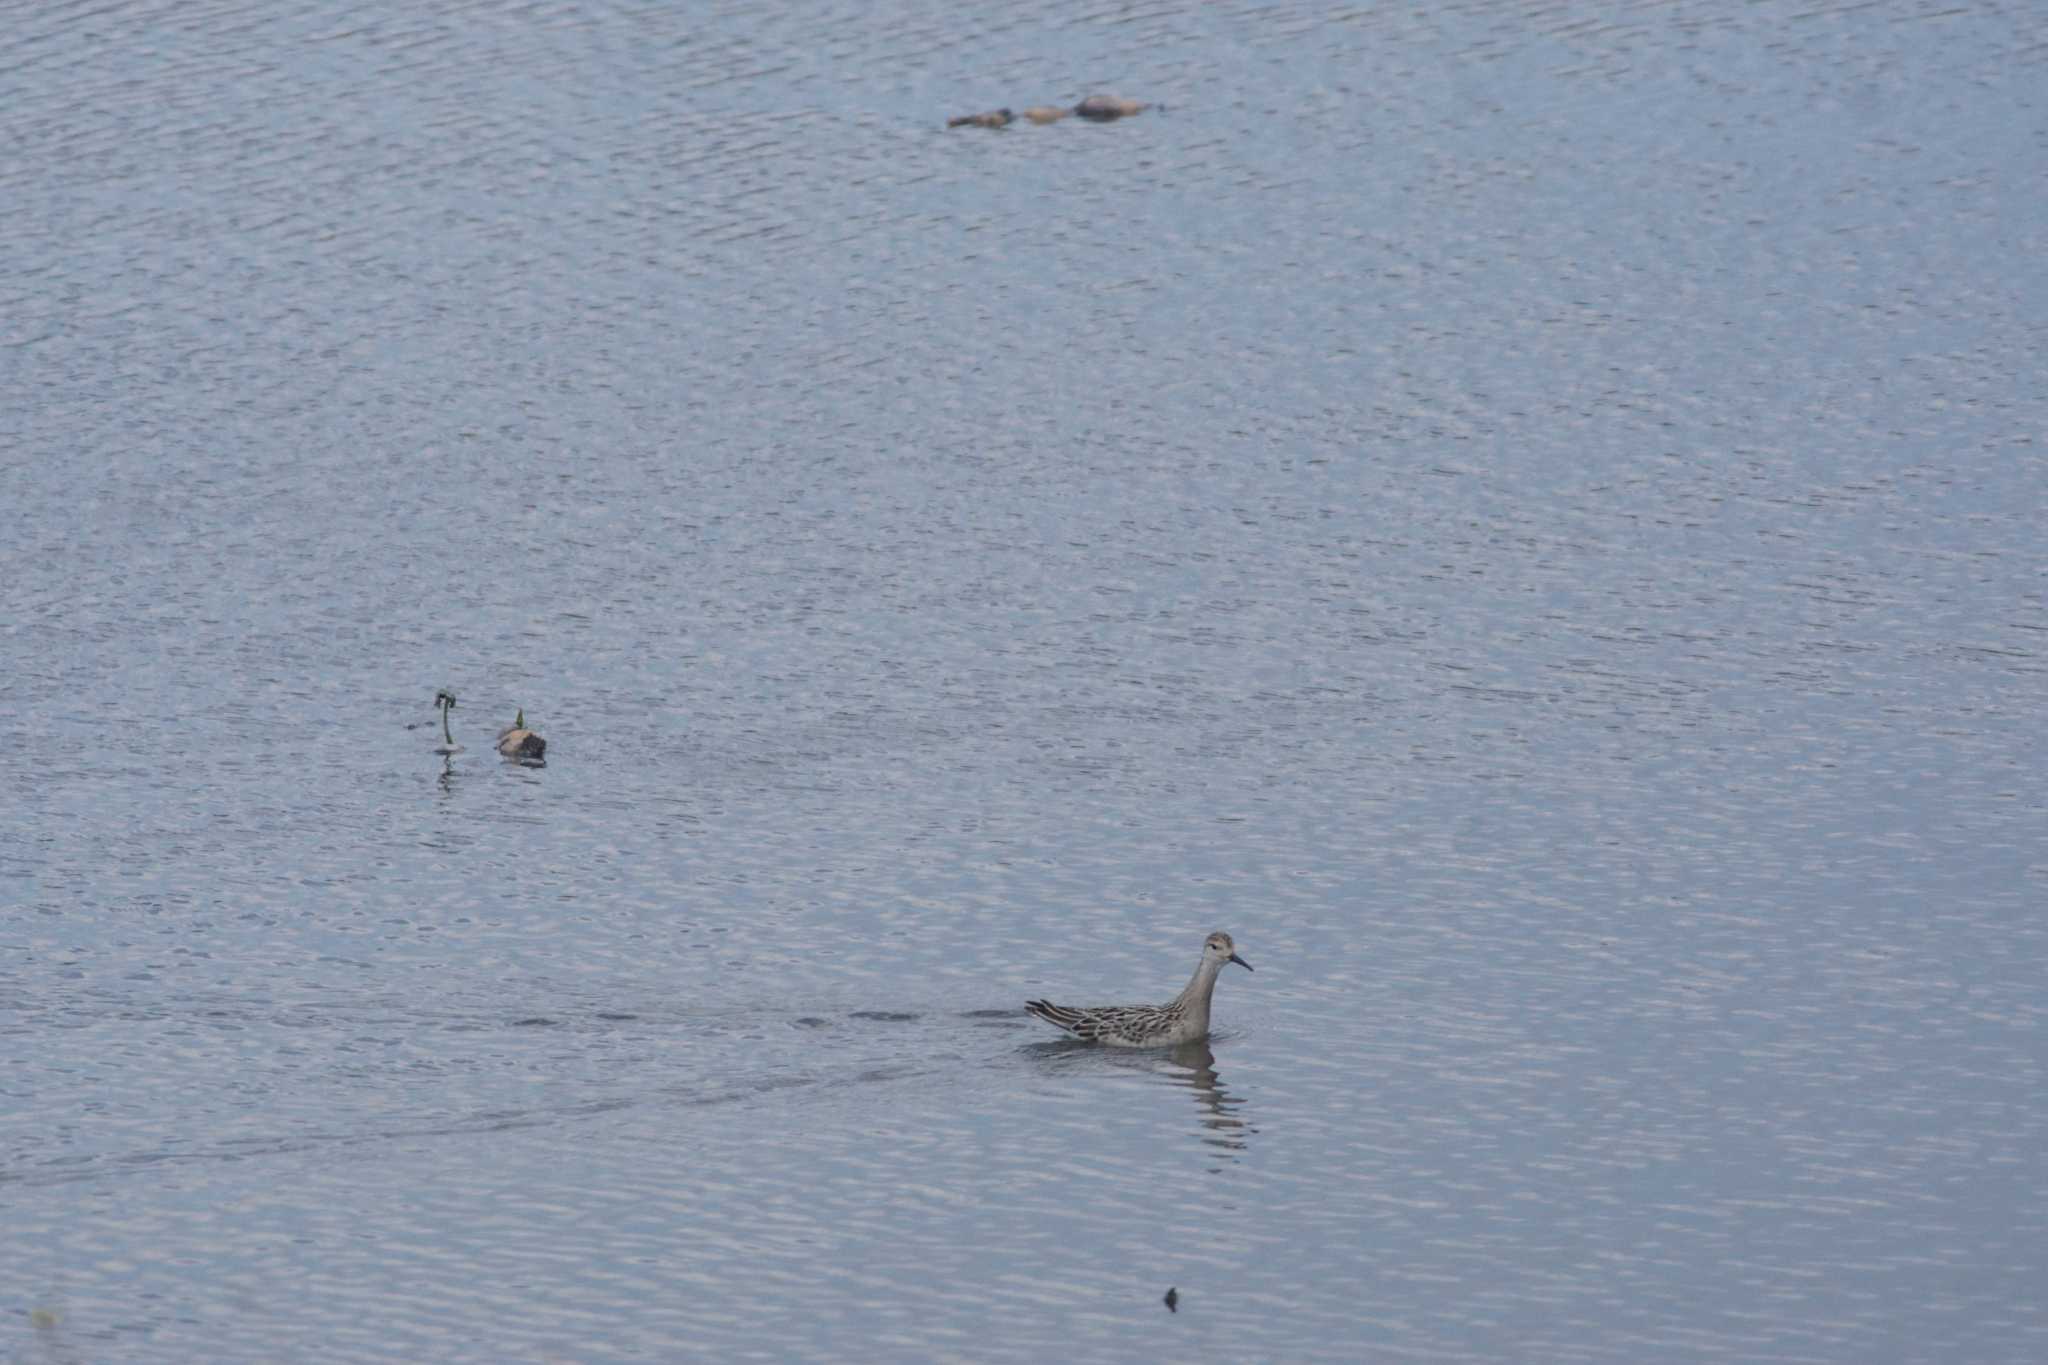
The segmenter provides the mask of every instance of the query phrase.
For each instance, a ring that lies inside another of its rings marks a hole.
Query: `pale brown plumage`
[[[1158,1047],[1196,1041],[1208,1036],[1211,1000],[1217,975],[1225,964],[1233,962],[1251,971],[1251,965],[1235,953],[1233,941],[1226,932],[1210,933],[1192,980],[1172,1002],[1155,1006],[1068,1007],[1037,999],[1026,1003],[1027,1012],[1086,1041],[1122,1047]]]

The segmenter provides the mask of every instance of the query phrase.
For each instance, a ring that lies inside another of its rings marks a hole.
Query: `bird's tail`
[[[1027,1001],[1025,1007],[1028,1013],[1066,1031],[1077,1032],[1081,1013],[1074,1008],[1056,1005],[1046,1000]]]

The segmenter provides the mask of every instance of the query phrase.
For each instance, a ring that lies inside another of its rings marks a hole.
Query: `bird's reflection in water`
[[[1246,1149],[1257,1128],[1244,1114],[1244,1100],[1224,1087],[1216,1067],[1216,1055],[1205,1040],[1162,1049],[1127,1049],[1065,1040],[1028,1045],[1026,1051],[1056,1065],[1098,1065],[1133,1071],[1190,1091],[1199,1109],[1200,1140],[1233,1162]]]
[[[456,778],[452,755],[444,755],[444,766],[437,779],[437,783],[443,796],[452,795]]]
[[[1222,1086],[1215,1065],[1215,1054],[1206,1042],[1199,1041],[1177,1045],[1165,1054],[1171,1066],[1162,1073],[1169,1082],[1189,1087],[1201,1112],[1200,1124],[1208,1130],[1203,1142],[1234,1155],[1247,1149],[1249,1136],[1257,1130],[1241,1114],[1244,1102]]]

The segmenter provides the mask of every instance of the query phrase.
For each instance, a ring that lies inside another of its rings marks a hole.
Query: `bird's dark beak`
[[[1243,967],[1249,971],[1253,970],[1252,966],[1240,956],[1233,952],[1227,960]]]

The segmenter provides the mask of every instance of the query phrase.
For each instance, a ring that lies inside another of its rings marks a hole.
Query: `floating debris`
[[[1170,1286],[1163,1297],[1163,1301],[1169,1312],[1177,1313],[1178,1294],[1176,1288]]]
[[[449,720],[449,714],[456,707],[456,697],[451,689],[441,688],[436,692],[435,705],[444,730],[444,745],[434,751],[439,754],[451,755],[460,751],[460,746],[453,741]]]
[[[1012,121],[1013,116],[1011,110],[1006,107],[992,111],[954,117],[947,121],[947,128],[967,126],[991,128],[1002,128]]]

